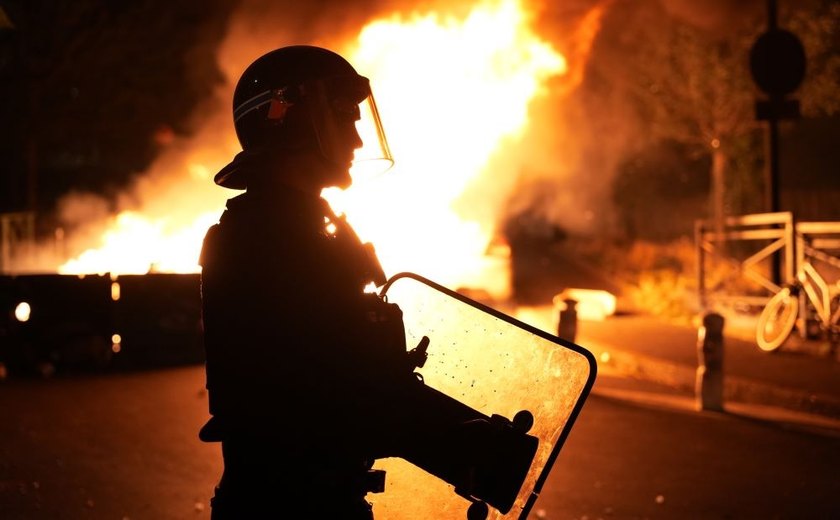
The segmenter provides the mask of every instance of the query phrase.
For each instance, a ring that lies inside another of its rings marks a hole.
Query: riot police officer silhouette
[[[418,359],[407,355],[399,308],[364,290],[371,282],[378,287],[386,281],[371,246],[361,243],[347,222],[335,215],[320,194],[327,187],[348,188],[354,153],[363,143],[356,124],[364,112],[370,116],[376,131],[364,144],[377,148],[382,159],[391,160],[368,82],[342,56],[320,47],[294,46],[274,50],[257,59],[243,73],[235,89],[233,103],[234,125],[242,150],[213,180],[222,187],[246,191],[229,200],[220,220],[208,230],[201,255],[203,316],[210,417],[198,436],[206,442],[221,442],[224,469],[211,503],[213,520],[287,518],[373,519],[366,493],[382,491],[384,472],[371,470],[375,458],[400,455],[467,490],[471,485],[461,480],[489,441],[485,417],[423,385],[412,371]],[[535,448],[529,440],[512,450],[521,458],[501,502],[508,508]],[[449,452],[465,459],[451,466]]]

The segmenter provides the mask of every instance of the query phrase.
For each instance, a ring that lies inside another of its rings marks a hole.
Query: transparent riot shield
[[[485,416],[502,416],[509,419],[531,416],[534,425],[526,424],[527,436],[537,446],[530,463],[508,511],[482,505],[489,519],[525,519],[533,506],[553,464],[595,380],[596,362],[591,353],[579,346],[532,327],[415,274],[402,273],[391,278],[381,291],[388,301],[399,305],[403,312],[408,348],[420,344],[425,336],[429,340],[425,365],[415,371],[422,376],[424,384]],[[386,471],[385,493],[367,495],[377,520],[413,520],[419,518],[442,520],[467,519],[467,512],[475,500],[458,493],[454,486],[402,458],[388,458],[377,461],[375,468]],[[491,449],[485,454],[488,459],[505,456]],[[448,447],[439,445],[442,454]]]

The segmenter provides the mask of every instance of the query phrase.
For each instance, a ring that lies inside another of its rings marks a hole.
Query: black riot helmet
[[[357,168],[362,161],[383,161],[387,168],[393,163],[368,79],[358,74],[348,61],[334,52],[323,48],[305,45],[294,45],[271,51],[257,59],[244,71],[235,88],[233,100],[233,117],[236,134],[245,153],[278,150],[297,150],[309,147],[316,147],[323,159],[329,163],[338,164],[345,161],[342,150],[346,150],[346,133],[340,129],[350,121],[355,123],[363,144],[362,149],[354,151],[353,168]],[[244,189],[248,181],[229,169],[219,172],[214,181],[224,187]]]

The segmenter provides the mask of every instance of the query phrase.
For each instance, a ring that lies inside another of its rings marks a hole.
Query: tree
[[[626,59],[617,71],[615,81],[625,86],[630,100],[636,107],[650,141],[672,140],[686,145],[693,161],[698,154],[710,157],[710,185],[709,212],[716,226],[721,227],[728,206],[756,211],[756,205],[735,200],[734,194],[726,192],[737,186],[755,201],[763,189],[758,181],[763,157],[761,126],[755,119],[754,106],[759,94],[749,73],[748,56],[756,37],[767,28],[766,11],[756,8],[744,12],[736,19],[728,18],[725,27],[713,27],[693,24],[690,18],[675,18],[659,6],[659,2],[645,2],[643,6],[616,5],[617,9],[625,9],[621,22],[625,40],[632,45],[632,59]],[[779,14],[780,25],[801,37],[808,59],[808,73],[803,85],[795,95],[801,100],[805,117],[840,113],[840,101],[837,96],[837,79],[840,74],[840,57],[837,34],[840,29],[840,4],[831,0],[808,0],[794,4],[790,2]]]
[[[710,214],[717,228],[721,228],[725,212],[725,196],[726,174],[733,151],[740,146],[742,138],[757,127],[753,114],[754,88],[745,66],[749,49],[757,31],[756,23],[744,24],[724,36],[713,34],[684,22],[668,19],[655,31],[649,32],[637,62],[639,66],[637,78],[633,91],[649,121],[652,135],[661,139],[671,139],[684,144],[696,153],[710,156]]]
[[[811,0],[786,14],[789,21],[787,28],[801,39],[806,52],[808,62],[806,77],[798,93],[801,99],[802,111],[805,117],[837,116],[840,112],[840,96],[838,96],[838,83],[840,79],[840,3],[835,0]]]

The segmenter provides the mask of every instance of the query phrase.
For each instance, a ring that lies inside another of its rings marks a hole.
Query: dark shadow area
[[[204,359],[198,274],[151,274],[142,275],[105,276],[45,275],[3,276],[0,280],[0,300],[5,318],[0,327],[0,358],[11,376],[44,377],[68,373],[102,373],[112,371],[130,371],[202,363]]]

